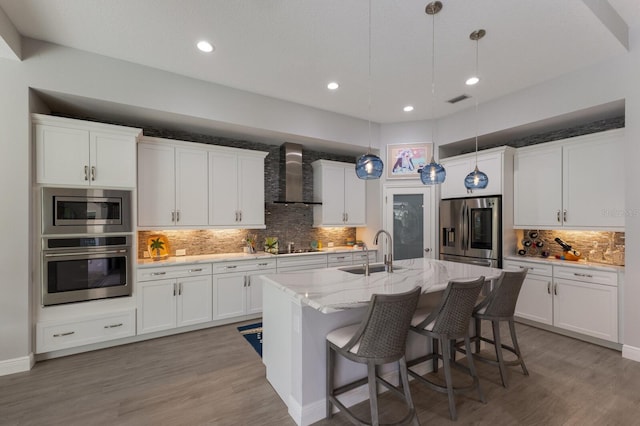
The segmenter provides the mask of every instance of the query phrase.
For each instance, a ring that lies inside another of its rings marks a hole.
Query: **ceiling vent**
[[[464,100],[470,98],[470,96],[465,94],[458,96],[448,100],[447,102],[451,104],[454,104]]]

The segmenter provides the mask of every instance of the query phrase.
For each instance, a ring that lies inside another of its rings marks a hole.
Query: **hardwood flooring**
[[[264,367],[254,350],[237,331],[235,324],[45,361],[38,364],[29,372],[0,377],[0,425],[273,425],[284,426],[295,425],[288,415],[286,407],[266,381]],[[640,425],[640,364],[622,358],[618,352],[517,323],[518,335],[530,376],[525,378],[515,366],[510,368],[510,388],[501,387],[498,369],[484,363],[476,363],[488,404],[479,403],[474,393],[457,395],[458,422],[449,421],[446,395],[433,392],[414,381],[410,387],[422,425]],[[380,397],[383,416],[388,420],[396,417],[401,406],[388,392]],[[348,425],[348,421],[338,413],[331,421],[323,420],[316,425]],[[356,409],[366,413],[369,405],[363,402]]]

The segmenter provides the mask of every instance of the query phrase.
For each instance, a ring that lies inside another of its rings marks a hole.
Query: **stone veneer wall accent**
[[[282,248],[286,248],[288,242],[293,241],[297,249],[310,247],[312,241],[322,241],[324,248],[330,241],[337,245],[343,245],[349,240],[355,240],[356,232],[355,228],[313,228],[313,206],[298,204],[273,204],[279,199],[280,185],[284,185],[284,179],[280,177],[280,168],[283,160],[280,147],[261,143],[158,128],[152,127],[144,127],[143,133],[147,136],[217,145],[268,152],[265,162],[265,221],[266,229],[248,230],[184,230],[142,231],[138,232],[138,257],[142,258],[147,245],[148,237],[155,234],[165,234],[169,240],[171,256],[175,254],[175,249],[186,249],[187,255],[214,254],[232,252],[242,252],[247,234],[256,235],[258,243],[257,249],[261,250],[265,237],[278,237]],[[323,159],[356,164],[353,157],[303,149],[303,193],[307,201],[313,200],[313,170],[311,163],[319,159]],[[135,124],[125,123],[129,126],[143,127]]]
[[[543,249],[550,251],[550,257],[557,255],[561,255],[563,251],[562,247],[554,241],[557,236],[582,254],[580,256],[592,262],[624,266],[625,242],[625,234],[621,232],[585,231],[549,230],[535,231],[537,230],[517,230],[518,245],[517,249],[524,249],[523,240],[527,239],[531,240],[529,233],[533,231],[538,232],[538,238],[535,240],[543,242],[543,247],[538,250],[529,250],[525,257],[540,257],[540,253]],[[594,243],[597,243],[599,252],[600,250],[603,254],[610,246],[612,251],[620,251],[619,259],[605,260],[601,254],[596,257],[590,256],[590,252],[594,247]]]

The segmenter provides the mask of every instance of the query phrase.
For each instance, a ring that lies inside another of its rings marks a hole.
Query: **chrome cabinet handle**
[[[96,179],[96,170],[95,166],[91,166],[91,181],[95,181]]]
[[[119,323],[117,324],[105,325],[104,328],[106,329],[115,328],[123,326],[123,323]]]
[[[199,268],[195,269],[189,269],[188,271],[189,273],[200,272],[204,270],[202,268]]]
[[[557,222],[560,222],[561,221],[560,216],[560,210],[558,210],[557,213]]]
[[[227,266],[224,268],[229,269],[234,269],[238,267],[235,265],[230,265],[232,266]]]
[[[246,281],[247,283],[247,287],[250,287],[251,285],[251,276],[245,276]]]
[[[75,331],[69,331],[71,332],[67,332],[55,334],[54,333],[53,337],[60,337],[67,336],[75,334]]]
[[[574,273],[574,276],[581,277],[593,278],[593,275],[581,273]]]
[[[548,294],[551,294],[551,282],[548,282],[547,285],[547,290]]]
[[[153,273],[149,274],[153,276],[166,275],[166,272],[155,272]]]
[[[567,209],[563,210],[563,222],[567,222],[567,210],[565,210]]]
[[[88,166],[85,165],[84,168],[84,180],[87,181],[89,180],[88,171]]]
[[[239,211],[239,221],[242,222],[242,211]]]
[[[268,263],[258,263],[258,266],[268,266]]]
[[[171,214],[171,222],[175,222],[175,211],[172,211]]]
[[[554,284],[554,295],[558,295],[557,284]]]
[[[173,285],[173,296],[176,296],[177,287],[175,282]]]
[[[178,284],[178,295],[182,295],[183,288],[183,284],[182,282]]]
[[[180,220],[180,210],[177,210],[176,213],[176,222],[179,222]]]
[[[247,287],[247,276],[244,276],[243,281],[243,287]]]

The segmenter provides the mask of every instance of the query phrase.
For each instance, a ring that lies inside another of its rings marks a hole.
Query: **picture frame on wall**
[[[433,147],[433,143],[411,143],[387,145],[387,179],[419,179],[422,167],[429,163]]]

